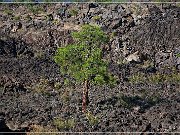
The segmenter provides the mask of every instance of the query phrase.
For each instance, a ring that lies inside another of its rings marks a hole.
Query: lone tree
[[[91,83],[100,85],[107,84],[113,85],[116,83],[116,79],[109,73],[107,69],[109,63],[102,59],[102,49],[99,47],[108,42],[108,36],[102,31],[100,27],[96,26],[88,25],[83,25],[81,30],[78,32],[73,32],[72,35],[73,39],[74,37],[75,43],[73,44],[67,45],[66,47],[62,47],[58,48],[56,54],[54,58],[55,62],[60,66],[61,73],[62,73],[71,77],[78,83],[82,84],[84,86],[83,90],[82,103],[82,111],[86,113],[86,107],[88,103],[88,96],[89,84]]]

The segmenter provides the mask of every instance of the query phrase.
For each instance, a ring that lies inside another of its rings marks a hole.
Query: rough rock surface
[[[167,5],[161,8],[157,5],[153,4],[66,4],[38,4],[34,5],[12,4],[0,4],[0,105],[0,132],[9,131],[27,131],[31,130],[32,125],[39,125],[45,128],[50,127],[60,131],[93,132],[168,132],[180,132],[180,76],[179,72],[180,68],[180,10],[179,6]],[[65,88],[63,84],[64,78],[60,73],[58,65],[54,62],[53,57],[57,48],[68,44],[74,42],[70,33],[75,30],[79,30],[80,25],[87,23],[99,25],[110,37],[110,41],[104,49],[104,57],[110,61],[109,70],[119,79],[117,87],[112,88],[105,86],[91,86],[89,94],[90,101],[88,109],[94,117],[99,118],[94,123],[88,119],[86,115],[81,112],[81,94],[82,86],[76,85],[71,87]],[[57,128],[54,123],[54,118],[61,118],[64,120],[74,119],[75,123],[72,128]],[[139,52],[138,56],[139,62],[133,60],[127,63],[123,61],[128,56],[135,53],[137,51]],[[123,53],[125,46],[127,53]],[[147,80],[143,82],[142,78]]]

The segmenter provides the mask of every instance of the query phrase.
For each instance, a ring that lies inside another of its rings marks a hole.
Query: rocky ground
[[[0,132],[11,131],[28,131],[37,132],[48,131],[97,132],[180,132],[180,27],[180,10],[179,5],[175,4],[100,4],[90,4],[0,4],[0,106]],[[90,102],[88,107],[88,111],[85,115],[81,111],[81,102],[82,88],[80,85],[64,86],[64,76],[61,75],[58,65],[53,61],[53,57],[57,48],[61,46],[65,46],[73,42],[71,35],[72,31],[79,30],[82,24],[94,24],[98,25],[109,35],[110,41],[104,48],[104,57],[110,62],[109,69],[118,79],[118,85],[113,88],[106,86],[90,86]]]

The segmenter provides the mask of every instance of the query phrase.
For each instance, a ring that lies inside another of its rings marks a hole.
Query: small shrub
[[[174,82],[175,82],[179,83],[180,81],[180,73],[175,73],[171,74],[168,78],[169,78],[169,81]]]
[[[130,77],[129,78],[129,82],[133,84],[142,83],[143,83],[145,79],[143,75],[139,73],[135,75],[133,75]]]
[[[12,10],[6,9],[5,8],[4,13],[7,15],[12,15],[13,14]]]
[[[153,84],[164,83],[166,82],[167,84],[167,82],[172,83],[179,83],[180,81],[180,74],[178,73],[165,74],[161,74],[159,73],[150,75],[150,76],[145,77],[141,74],[139,73],[134,75],[130,77],[129,78],[129,82],[133,84],[141,83],[145,82]]]
[[[153,83],[157,84],[163,81],[163,76],[160,74],[154,74],[156,75],[152,75],[148,77],[148,81],[151,83]]]
[[[31,12],[35,15],[39,14],[40,13],[44,12],[44,9],[41,7],[37,5],[28,4],[27,6],[30,12]]]
[[[39,51],[35,53],[35,57],[39,59],[43,58],[45,55],[43,51]]]
[[[178,82],[176,83],[180,82],[180,74],[178,73],[173,73],[168,75],[166,74],[158,74],[152,75],[148,77],[148,81],[152,83],[157,83],[155,84],[159,83],[168,82],[173,83]]]
[[[121,66],[125,64],[123,58],[119,58],[117,62],[118,65]]]
[[[113,39],[116,35],[117,37],[117,33],[116,32],[112,32],[111,34],[110,32],[110,39]]]
[[[54,19],[56,20],[53,20],[53,24],[56,25],[60,24],[60,21],[58,19]]]
[[[56,127],[56,128],[60,130],[61,129],[70,129],[74,127],[75,125],[75,120],[73,119],[67,119],[67,120],[60,118],[56,118],[56,120],[55,118],[53,122]]]
[[[32,87],[33,90],[39,93],[46,93],[46,90],[48,86],[48,80],[46,79],[40,79],[40,82],[36,84]]]
[[[87,120],[88,119],[90,125],[92,126],[97,125],[99,121],[97,117],[94,116],[91,112],[87,112],[86,115]]]
[[[29,14],[25,16],[25,18],[27,21],[31,21],[32,19],[30,15]]]
[[[54,88],[57,90],[59,90],[62,86],[63,85],[59,82],[55,82],[54,84]]]
[[[152,61],[147,60],[146,62],[145,60],[142,66],[142,68],[146,68],[144,69],[149,68],[154,66],[154,65]]]
[[[180,57],[180,53],[179,53],[175,55],[178,57]]]
[[[13,20],[18,21],[22,18],[19,16],[15,16],[14,15]]]
[[[99,16],[93,16],[93,19],[94,21],[98,21],[102,18]]]
[[[71,16],[76,16],[78,14],[78,10],[76,9],[72,9],[69,11]]]
[[[67,90],[62,94],[61,98],[62,98],[64,102],[68,102],[70,100],[69,91]]]

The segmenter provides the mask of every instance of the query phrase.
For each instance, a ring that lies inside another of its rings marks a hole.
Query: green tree
[[[86,107],[88,103],[88,96],[89,84],[91,83],[101,85],[106,84],[110,84],[108,85],[112,86],[116,83],[116,79],[109,73],[107,69],[108,65],[108,62],[104,60],[103,59],[102,55],[102,51],[100,47],[101,46],[109,41],[108,36],[102,31],[100,27],[96,26],[88,25],[83,25],[81,30],[78,32],[73,32],[72,35],[76,43],[68,45],[65,47],[58,48],[56,54],[54,58],[56,63],[61,66],[60,67],[61,73],[65,74],[63,75],[68,75],[76,80],[76,82],[81,84],[85,87],[83,88],[82,107],[82,111],[86,113]]]

